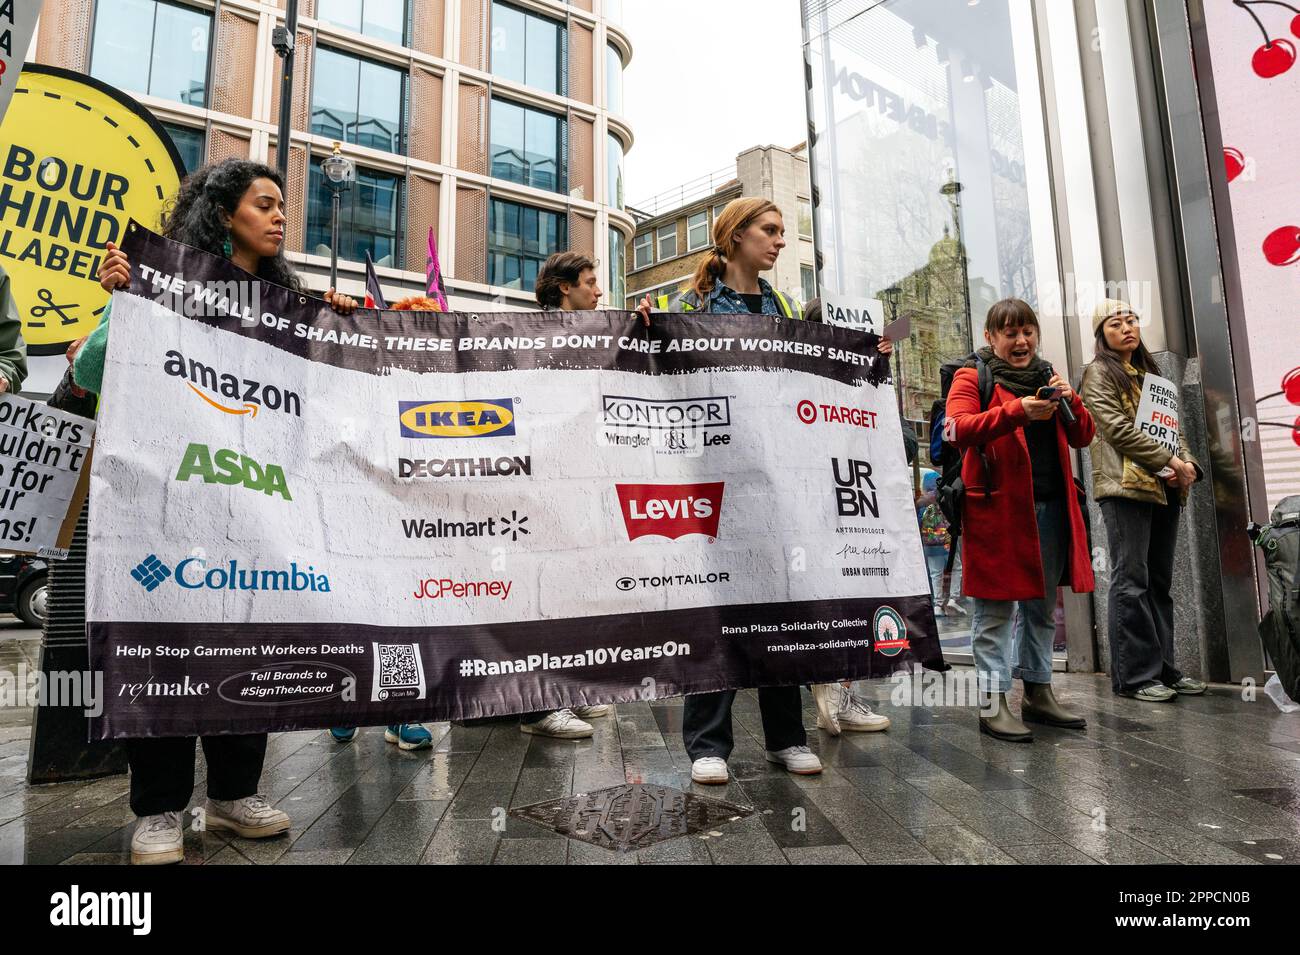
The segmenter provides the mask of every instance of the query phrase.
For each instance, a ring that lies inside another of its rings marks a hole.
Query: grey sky
[[[634,55],[624,77],[625,114],[637,140],[625,161],[625,197],[632,204],[734,163],[735,156],[748,146],[768,144],[790,147],[806,139],[806,113],[798,0],[624,0],[624,23],[633,43]]]

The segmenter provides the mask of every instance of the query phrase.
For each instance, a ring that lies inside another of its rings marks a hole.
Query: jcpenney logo
[[[474,581],[460,581],[447,578],[426,578],[419,581],[413,595],[418,599],[440,599],[446,597],[461,599],[470,598],[490,598],[502,601],[508,600],[513,582],[508,580]]]
[[[689,534],[701,534],[711,538],[718,536],[724,486],[723,482],[677,485],[645,484],[617,484],[616,488],[629,540],[645,536],[660,536],[675,540]]]

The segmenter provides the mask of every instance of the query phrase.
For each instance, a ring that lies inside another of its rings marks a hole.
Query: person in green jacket
[[[26,345],[22,336],[22,325],[7,273],[0,266],[0,393],[18,393],[27,375]]]
[[[1166,702],[1182,695],[1203,693],[1207,685],[1183,675],[1174,663],[1172,577],[1179,518],[1191,485],[1203,477],[1179,431],[1177,454],[1139,430],[1135,421],[1146,373],[1159,374],[1159,368],[1141,340],[1140,319],[1126,301],[1104,299],[1094,311],[1095,359],[1085,369],[1080,396],[1096,422],[1096,435],[1090,447],[1094,497],[1098,500],[1106,526],[1112,568],[1107,617],[1112,685],[1116,694],[1153,702]]]

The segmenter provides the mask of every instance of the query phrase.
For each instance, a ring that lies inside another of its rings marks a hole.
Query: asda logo
[[[429,439],[475,438],[493,436],[507,436],[516,434],[514,399],[439,401],[430,402],[399,401],[399,420],[402,438]]]
[[[176,481],[187,482],[196,477],[208,484],[237,485],[241,484],[247,489],[259,491],[269,496],[278,495],[287,501],[292,500],[282,467],[272,464],[262,465],[250,458],[230,449],[219,449],[213,455],[207,446],[199,443],[190,443],[187,448],[175,477]]]

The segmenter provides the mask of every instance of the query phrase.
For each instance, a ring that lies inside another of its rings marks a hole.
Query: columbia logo
[[[138,565],[130,571],[131,576],[149,592],[153,591],[165,580],[169,579],[172,573],[171,569],[161,562],[155,555],[151,554]]]

